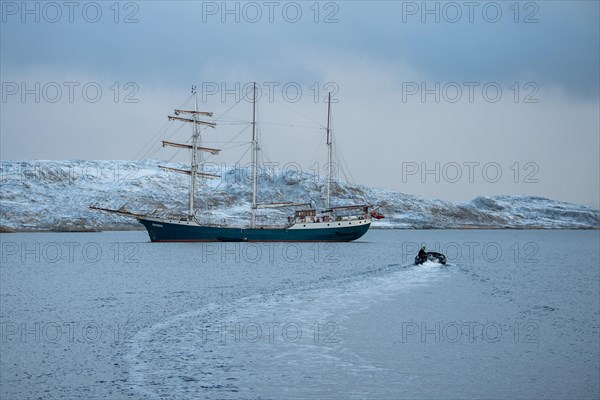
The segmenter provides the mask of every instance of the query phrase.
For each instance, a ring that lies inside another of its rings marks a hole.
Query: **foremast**
[[[331,94],[329,91],[328,98],[328,106],[327,125],[326,130],[327,134],[327,138],[326,143],[328,147],[327,168],[327,175],[328,173],[327,182],[326,206],[328,210],[330,207],[330,195],[332,179],[332,154],[333,146],[332,142],[331,121]]]
[[[257,196],[257,170],[258,164],[258,141],[256,129],[256,84],[254,81],[253,88],[253,108],[252,131],[252,199],[251,220],[251,224],[252,228],[256,228],[256,216],[257,204],[256,200]]]
[[[189,202],[188,217],[191,222],[194,216],[194,202],[196,181],[196,177],[198,169],[198,165],[197,161],[198,157],[197,150],[200,133],[199,132],[197,121],[198,121],[197,114],[198,110],[197,101],[197,95],[196,86],[192,86],[192,93],[194,97],[194,111],[196,111],[192,114],[193,122],[193,129],[191,159],[190,189],[189,192]]]
[[[204,173],[199,171],[199,151],[205,151],[213,154],[217,154],[221,151],[219,149],[204,147],[200,146],[200,126],[207,126],[215,129],[216,123],[204,121],[199,119],[200,115],[212,117],[213,113],[200,111],[198,110],[197,93],[196,86],[192,86],[192,95],[194,99],[194,110],[188,110],[176,109],[174,112],[175,116],[168,116],[169,120],[173,120],[185,122],[193,124],[193,131],[191,145],[166,141],[162,141],[163,146],[169,146],[181,148],[185,148],[191,150],[190,170],[185,170],[163,166],[160,167],[167,170],[186,174],[190,175],[189,201],[188,208],[188,220],[193,221],[195,214],[195,206],[196,176],[211,178],[219,177],[217,175]],[[191,118],[180,117],[179,114],[190,114]]]

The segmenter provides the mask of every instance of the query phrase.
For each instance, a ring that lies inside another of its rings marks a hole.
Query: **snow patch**
[[[135,219],[88,209],[90,205],[114,209],[125,208],[134,213],[160,216],[185,214],[187,210],[188,192],[188,176],[162,170],[158,166],[165,163],[154,160],[132,161],[87,161],[83,160],[49,161],[9,161],[0,163],[0,232],[19,230],[87,230],[142,229]],[[531,228],[596,229],[600,227],[599,209],[557,201],[535,196],[481,196],[466,202],[454,202],[430,199],[379,188],[373,188],[336,181],[332,189],[333,205],[356,203],[379,205],[385,219],[373,222],[372,228],[434,229],[455,228]],[[202,211],[199,215],[200,220],[213,223],[242,224],[249,223],[251,188],[249,168],[230,166],[219,172],[222,178],[200,182],[195,202]],[[284,173],[279,170],[265,168],[259,170],[259,202],[285,202],[310,203],[319,209],[323,207],[326,190],[326,179],[302,172]],[[257,219],[260,224],[286,223],[291,209],[270,209],[259,211]],[[186,168],[183,164],[173,164],[177,168]]]

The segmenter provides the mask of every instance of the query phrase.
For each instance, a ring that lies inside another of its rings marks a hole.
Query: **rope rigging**
[[[240,98],[236,101],[223,112],[210,119],[222,126],[243,126],[230,139],[222,142],[219,137],[219,131],[215,130],[215,141],[203,141],[203,143],[217,143],[220,150],[230,150],[248,146],[236,162],[236,166],[246,157],[251,148],[252,141],[246,140],[238,140],[253,124],[247,120],[229,115],[229,113],[239,105],[244,98]],[[262,137],[262,126],[277,126],[298,129],[318,131],[322,132],[317,146],[310,159],[309,164],[313,165],[324,142],[327,128],[322,124],[312,118],[280,101],[275,98],[274,103],[290,111],[311,123],[310,125],[295,122],[291,123],[273,122],[267,122],[261,121],[259,107],[256,108],[257,121],[256,126],[257,141]],[[162,148],[161,141],[167,141],[178,135],[184,127],[185,123],[181,123],[173,129],[171,125],[174,121],[166,121],[152,136],[137,153],[133,159],[139,161],[155,157]],[[345,180],[354,183],[354,178],[342,153],[337,145],[333,147],[333,159],[337,161],[337,171],[343,176]],[[258,152],[257,156],[259,165],[264,165],[273,161],[265,143],[259,142]],[[204,155],[199,164],[201,169],[221,156],[213,153]],[[182,148],[177,148],[165,162],[173,162],[181,153]],[[184,110],[195,97],[192,93],[179,108]],[[330,127],[332,138],[332,142],[336,142],[334,134],[335,130],[332,121]],[[185,144],[191,143],[191,138],[187,138]],[[314,171],[319,177],[321,171]],[[200,133],[204,138],[205,129]],[[222,180],[216,187],[220,187],[223,182]]]

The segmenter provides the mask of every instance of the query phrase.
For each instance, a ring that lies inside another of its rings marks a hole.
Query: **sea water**
[[[198,398],[217,399],[293,398],[440,398],[598,398],[600,394],[599,310],[600,306],[600,231],[408,231],[371,229],[361,240],[350,243],[150,243],[145,232],[1,234],[0,277],[0,399],[44,398]],[[448,255],[448,264],[411,265],[422,244]]]

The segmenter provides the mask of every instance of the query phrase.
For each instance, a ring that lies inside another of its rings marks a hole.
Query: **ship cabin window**
[[[300,218],[311,217],[315,217],[316,215],[316,210],[298,210],[300,211],[295,211],[295,217]]]

